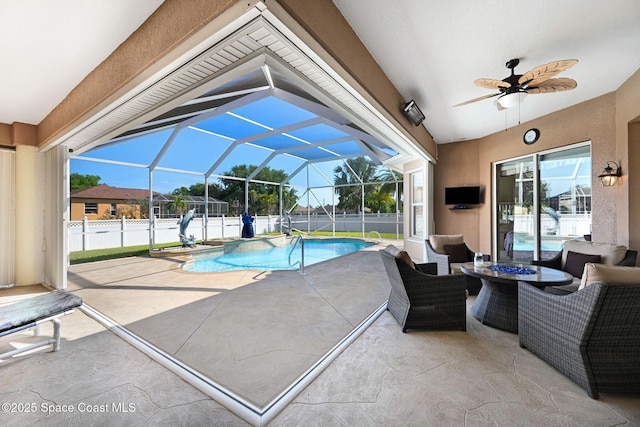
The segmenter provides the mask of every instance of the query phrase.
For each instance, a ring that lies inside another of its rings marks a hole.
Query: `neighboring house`
[[[154,197],[154,215],[159,218],[174,217],[179,217],[181,214],[172,208],[172,200],[171,195],[159,194]],[[224,215],[228,215],[229,211],[229,203],[210,197],[208,199],[208,217],[218,217]],[[194,209],[196,216],[204,216],[205,212],[205,200],[204,196],[199,196],[183,195],[182,198],[184,199],[187,206],[187,210]]]
[[[122,188],[112,187],[106,184],[101,184],[96,186],[89,187],[72,192],[70,196],[71,212],[71,220],[83,220],[86,216],[88,220],[121,218],[124,214],[127,218],[148,218],[148,204],[149,190],[145,189]],[[179,217],[180,213],[173,209],[171,196],[154,192],[154,215],[159,218],[172,217]],[[197,216],[202,216],[205,212],[205,199],[201,196],[186,196],[181,196],[187,204],[187,210],[194,209]],[[228,214],[228,203],[209,197],[209,216],[219,216]]]
[[[70,212],[71,220],[82,220],[86,217],[89,220],[104,219],[114,219],[120,217],[125,212],[127,212],[127,217],[136,218],[147,217],[146,211],[148,204],[144,202],[149,198],[149,190],[128,188],[122,188],[112,187],[106,184],[98,184],[100,185],[85,188],[74,191],[70,194]],[[154,193],[154,197],[160,195],[159,193]]]

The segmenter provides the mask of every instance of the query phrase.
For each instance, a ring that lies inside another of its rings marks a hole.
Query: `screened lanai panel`
[[[216,159],[223,155],[224,151],[234,142],[228,139],[193,129],[188,128],[181,131],[157,165],[161,167],[204,173],[209,170]]]
[[[315,114],[271,96],[238,108],[234,109],[233,113],[244,117],[250,120],[260,123],[273,129],[282,127],[317,117]]]
[[[294,149],[301,147],[309,145],[297,139],[281,134],[271,136],[255,141],[254,142],[272,150],[277,151],[277,150]]]
[[[171,135],[172,129],[162,131],[143,135],[133,139],[129,139],[95,148],[86,153],[85,156],[104,160],[110,160],[148,165],[153,161]]]
[[[268,130],[267,128],[258,125],[228,114],[223,114],[201,122],[193,126],[200,129],[208,131],[212,133],[226,136],[235,139],[243,138],[259,134]]]
[[[259,165],[271,155],[272,151],[268,150],[249,144],[240,144],[234,148],[232,152],[227,156],[213,172],[213,174],[222,175],[231,170],[234,165]],[[211,162],[211,166],[219,159],[217,158],[210,158]]]
[[[289,175],[292,173],[305,163],[305,160],[291,155],[279,154],[272,159],[267,166],[271,169],[282,170]]]
[[[337,154],[332,152],[329,150],[322,147],[315,148],[310,148],[295,154],[311,162],[329,158],[333,157],[338,158]]]
[[[329,150],[334,153],[338,154],[342,156],[356,156],[361,155],[362,151],[362,147],[358,143],[354,141],[348,141],[342,143],[332,144],[325,147],[328,151]]]
[[[348,136],[348,134],[337,129],[336,128],[323,123],[318,124],[299,129],[294,130],[286,133],[308,142],[317,142],[340,138]]]

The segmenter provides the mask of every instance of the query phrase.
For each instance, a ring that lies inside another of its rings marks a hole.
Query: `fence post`
[[[88,220],[86,216],[85,216],[83,220],[82,231],[82,251],[87,250],[87,240],[88,224]]]
[[[125,216],[123,215],[121,219],[121,247],[125,247],[125,231],[126,225]]]
[[[225,237],[225,215],[223,214],[221,218],[221,238],[224,239]]]

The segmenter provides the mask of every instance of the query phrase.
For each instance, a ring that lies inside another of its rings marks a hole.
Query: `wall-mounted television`
[[[479,186],[466,186],[462,187],[449,187],[445,188],[445,205],[454,205],[454,209],[462,209],[466,208],[470,205],[477,205],[481,203],[481,190]]]

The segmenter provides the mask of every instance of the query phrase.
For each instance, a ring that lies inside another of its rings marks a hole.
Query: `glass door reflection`
[[[534,230],[534,220],[533,216],[534,202],[534,169],[533,156],[503,163],[497,166],[497,183],[498,209],[497,213],[498,223],[498,261],[510,261],[527,262],[533,260]]]

